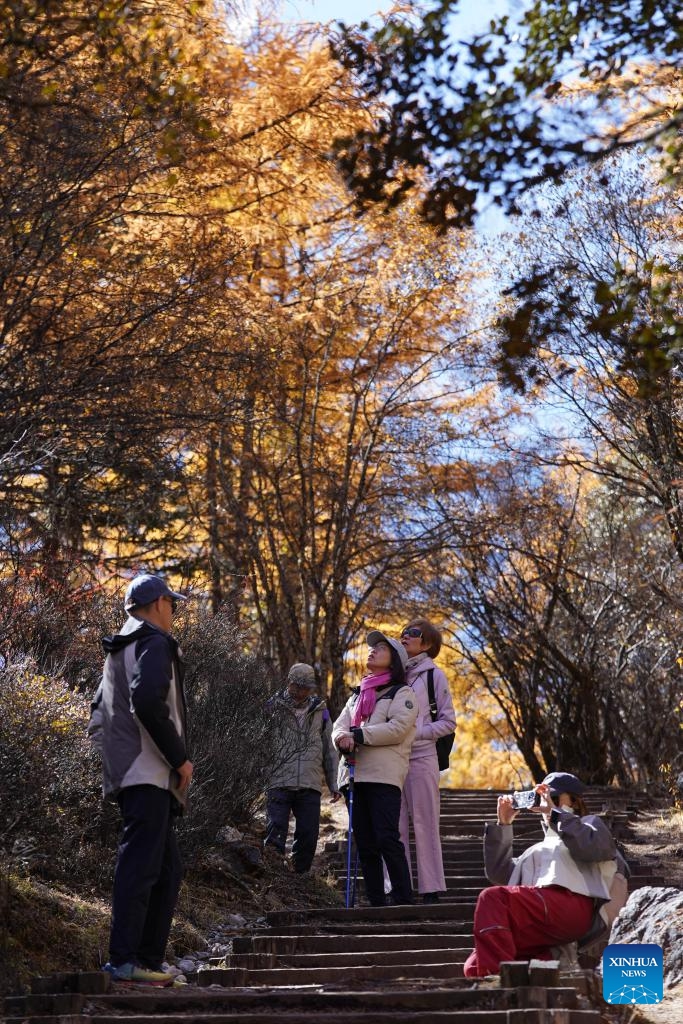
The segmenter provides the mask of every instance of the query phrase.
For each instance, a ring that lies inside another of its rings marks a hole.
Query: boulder
[[[226,844],[241,842],[244,838],[244,834],[237,829],[226,824],[225,826],[221,827],[216,834],[216,841],[221,844]]]
[[[613,924],[609,940],[610,944],[656,944],[662,947],[664,955],[664,987],[671,987],[683,981],[683,890],[678,888],[646,886],[632,892]]]
[[[182,958],[177,961],[177,966],[184,974],[192,974],[196,972],[197,968],[197,962],[192,958],[188,956]]]
[[[238,913],[231,913],[227,915],[226,922],[232,928],[242,928],[246,926],[247,922],[246,918],[242,915]]]

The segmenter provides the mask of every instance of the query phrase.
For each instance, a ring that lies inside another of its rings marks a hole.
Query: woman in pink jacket
[[[442,643],[442,634],[427,618],[414,618],[402,630],[401,641],[407,652],[406,682],[412,689],[418,702],[417,730],[410,754],[409,767],[402,794],[400,821],[400,834],[410,861],[409,835],[411,821],[415,841],[418,888],[424,903],[435,903],[439,901],[439,893],[446,890],[439,826],[440,811],[439,770],[435,743],[437,739],[455,731],[455,713],[449,686],[444,672],[435,665],[433,659],[438,656]],[[432,721],[428,693],[428,678],[432,672],[437,713],[436,720]]]

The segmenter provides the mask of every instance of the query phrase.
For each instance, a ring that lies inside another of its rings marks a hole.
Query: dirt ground
[[[683,814],[667,808],[660,810],[641,811],[636,819],[630,824],[629,837],[625,843],[627,853],[647,864],[651,863],[664,878],[667,885],[683,888]]]
[[[642,1006],[634,1009],[632,1018],[621,1018],[620,1024],[683,1024],[683,984],[673,989],[665,990],[663,1002],[658,1005]]]
[[[683,888],[683,815],[670,809],[642,811],[631,824],[629,837],[625,844],[627,853],[642,862],[652,864],[655,871],[663,876],[665,885]],[[663,1002],[658,1005],[640,1007],[634,1012],[630,1022],[625,1020],[625,1024],[683,1024],[683,983],[672,989],[665,989]]]

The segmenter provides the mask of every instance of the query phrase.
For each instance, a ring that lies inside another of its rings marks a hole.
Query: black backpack
[[[449,766],[450,754],[454,744],[455,733],[453,732],[438,738],[435,742],[437,754],[439,770],[446,770]],[[436,701],[434,685],[434,669],[429,669],[427,676],[428,697],[431,717],[432,721],[438,720],[438,711]]]

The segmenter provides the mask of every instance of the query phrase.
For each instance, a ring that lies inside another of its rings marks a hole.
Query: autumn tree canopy
[[[594,0],[535,0],[516,12],[491,19],[487,30],[466,41],[453,38],[449,18],[459,8],[458,0],[438,0],[416,10],[413,4],[398,3],[382,28],[341,26],[331,45],[340,61],[359,75],[369,96],[383,105],[374,125],[336,141],[340,164],[361,202],[379,202],[391,208],[413,189],[421,192],[424,219],[440,228],[471,223],[482,193],[512,211],[520,195],[543,181],[560,179],[569,168],[645,141],[657,148],[672,175],[680,174],[680,87],[681,41],[679,7],[673,0]],[[429,172],[425,183],[410,173],[420,167]]]
[[[658,756],[681,757],[680,687],[675,644],[675,563],[680,557],[680,381],[671,350],[680,319],[678,191],[659,171],[642,175],[634,158],[573,175],[520,198],[548,154],[530,148],[530,177],[510,192],[524,209],[514,245],[484,250],[463,216],[445,233],[419,207],[434,185],[426,147],[415,160],[398,137],[383,205],[367,203],[362,215],[330,150],[335,137],[368,141],[391,120],[382,85],[363,86],[361,50],[331,55],[324,30],[260,19],[238,38],[226,29],[223,3],[38,2],[0,6],[4,31],[0,45],[0,286],[4,309],[0,327],[0,654],[8,665],[28,655],[41,671],[87,689],[101,654],[90,607],[121,594],[131,573],[141,568],[168,573],[197,598],[195,628],[211,619],[217,664],[223,650],[253,649],[274,680],[296,659],[315,663],[322,689],[338,707],[353,682],[367,628],[395,629],[418,613],[442,623],[449,642],[443,656],[463,713],[463,778],[505,784],[523,762],[534,776],[556,766],[577,770],[587,745],[591,779],[655,779]],[[471,176],[452,179],[464,190],[495,187],[487,175],[521,156],[511,127],[496,156],[481,126],[513,114],[527,87],[529,103],[564,70],[540,57],[560,52],[572,18],[585,30],[583,8],[561,4],[561,20],[533,21],[553,4],[530,7],[524,53],[537,69],[534,90],[521,78],[498,81],[492,42],[469,57],[475,84],[456,156]],[[441,4],[421,36],[410,4],[372,44],[378,62],[398,53],[409,77],[409,43],[422,45],[450,5]],[[616,95],[616,52],[631,45],[616,37],[594,43],[611,75],[586,80],[585,101]],[[674,87],[668,29],[653,18],[660,49],[652,55],[653,103]],[[534,136],[571,96],[565,84],[529,122]],[[411,101],[394,123],[401,132],[429,112]],[[358,167],[384,167],[380,145],[358,150]],[[457,195],[436,197],[450,219]],[[556,168],[584,154],[572,149],[557,156]],[[512,47],[511,25],[492,28]],[[652,122],[660,138],[664,115],[653,107]],[[552,432],[559,415],[575,429]]]

